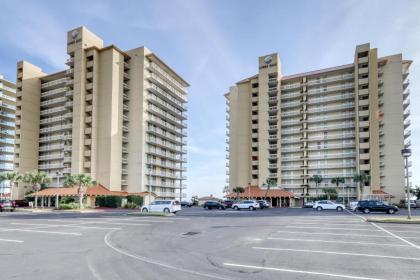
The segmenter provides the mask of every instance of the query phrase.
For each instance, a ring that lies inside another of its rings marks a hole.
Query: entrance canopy
[[[260,187],[256,186],[249,186],[245,188],[244,187],[245,191],[243,193],[239,193],[239,196],[235,193],[231,193],[226,196],[228,198],[235,198],[246,199],[249,197],[252,199],[262,199],[266,197],[271,199],[274,198],[295,198],[294,194],[286,190],[282,189],[271,189],[267,191],[266,189],[261,189]]]

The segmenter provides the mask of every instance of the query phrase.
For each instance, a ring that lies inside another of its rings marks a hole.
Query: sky
[[[8,80],[15,81],[17,60],[26,60],[41,67],[48,74],[65,68],[66,52],[66,32],[76,27],[83,25],[104,39],[105,45],[114,44],[125,51],[142,45],[147,46],[190,83],[188,110],[188,152],[187,193],[189,197],[193,195],[210,195],[221,196],[226,177],[226,118],[226,108],[224,95],[235,82],[258,73],[257,57],[278,51],[281,59],[283,75],[298,73],[344,64],[352,63],[356,45],[370,42],[372,48],[378,48],[379,56],[402,53],[404,59],[414,60],[410,70],[412,151],[413,184],[420,184],[420,133],[419,129],[420,119],[420,99],[418,95],[420,88],[420,1],[361,1],[340,0],[300,1],[199,0],[143,1],[77,1],[24,1],[1,0],[0,35],[0,71]]]

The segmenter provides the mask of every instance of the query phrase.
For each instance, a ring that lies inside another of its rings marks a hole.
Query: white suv
[[[335,203],[331,201],[327,200],[323,200],[321,201],[316,201],[314,205],[313,204],[313,209],[316,209],[317,211],[328,210],[336,210],[341,212],[342,211],[346,208],[345,207],[343,204]]]
[[[155,200],[150,204],[142,207],[141,210],[143,212],[158,212],[171,213],[175,213],[181,210],[181,206],[179,202],[175,200]]]
[[[232,209],[236,210],[247,209],[252,211],[257,209],[260,207],[259,203],[258,203],[254,200],[243,200],[245,201],[240,201],[232,205]]]

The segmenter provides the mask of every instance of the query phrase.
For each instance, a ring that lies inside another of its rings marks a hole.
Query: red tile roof
[[[387,196],[390,197],[394,197],[394,196],[388,193],[381,190],[372,190],[372,195],[384,196],[387,197]]]
[[[99,184],[92,187],[87,188],[86,193],[87,196],[122,196],[133,195],[144,196],[148,195],[148,192],[143,192],[131,193],[119,191],[112,191],[103,186]],[[47,196],[56,196],[57,194],[60,196],[78,196],[78,186],[73,187],[59,188],[47,188],[38,192],[38,197]],[[34,196],[35,194],[34,192],[27,196]],[[150,193],[155,197],[156,197],[156,194]]]
[[[264,189],[262,189],[257,186],[251,186],[244,188],[246,192],[239,194],[238,198],[247,198],[250,196],[251,198],[255,198],[260,197],[260,198],[265,197],[271,198],[286,197],[294,197],[294,194],[284,189],[271,189],[267,191]],[[228,198],[236,198],[238,194],[234,193],[231,193],[226,196]]]

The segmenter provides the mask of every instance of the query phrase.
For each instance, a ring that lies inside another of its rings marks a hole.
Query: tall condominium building
[[[5,172],[12,172],[14,169],[13,163],[14,157],[15,127],[16,94],[16,88],[15,84],[9,81],[5,80],[1,74],[0,76],[0,173]]]
[[[345,183],[340,186],[350,187],[339,191],[354,197],[357,189],[353,180],[354,174],[364,173],[370,176],[370,184],[362,189],[363,193],[387,193],[399,199],[404,197],[405,164],[401,152],[402,148],[410,146],[409,95],[409,82],[407,78],[411,61],[403,60],[401,54],[378,58],[377,49],[371,49],[369,43],[355,47],[354,63],[335,67],[293,75],[283,76],[278,54],[272,54],[259,58],[259,74],[236,83],[226,95],[228,110],[228,164],[228,185],[231,190],[236,186],[245,186],[249,184],[261,186],[268,179],[274,180],[277,186],[293,192],[300,202],[307,193],[312,196],[323,194],[322,188],[334,186],[330,179],[339,176],[345,178]],[[323,182],[318,186],[308,178],[316,173],[323,177]]]
[[[17,99],[16,122],[15,167],[18,172],[37,170],[47,172],[53,178],[52,187],[62,183],[65,176],[80,173],[89,174],[101,184],[113,191],[141,192],[149,190],[149,183],[153,192],[161,198],[166,199],[178,197],[178,192],[184,185],[186,166],[186,109],[188,83],[145,46],[123,52],[113,44],[104,48],[102,39],[84,27],[68,31],[67,37],[68,69],[52,74],[46,74],[38,67],[24,61],[17,63]],[[19,188],[18,196],[23,197],[24,188]]]

